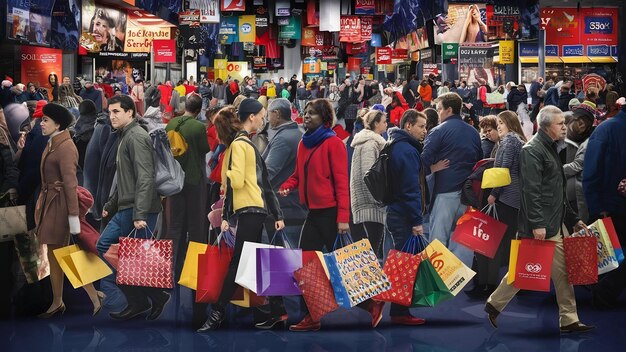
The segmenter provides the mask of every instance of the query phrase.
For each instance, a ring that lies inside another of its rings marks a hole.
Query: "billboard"
[[[82,32],[80,40],[80,46],[88,52],[92,53],[105,52],[123,52],[126,31],[127,17],[126,13],[119,10],[100,6],[96,6],[93,0],[83,0],[82,9]]]
[[[20,57],[21,65],[21,74],[20,81],[24,83],[32,82],[38,87],[46,88],[49,92],[48,96],[52,97],[51,91],[52,87],[48,80],[50,74],[54,73],[60,78],[62,74],[62,51],[59,49],[55,49],[33,46],[20,46],[21,53]]]
[[[471,43],[484,42],[488,41],[489,35],[489,30],[487,26],[486,11],[486,4],[449,4],[447,13],[437,15],[434,22],[435,44],[440,45],[443,43]]]

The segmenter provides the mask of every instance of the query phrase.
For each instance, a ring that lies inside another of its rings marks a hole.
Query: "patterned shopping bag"
[[[468,267],[459,259],[445,246],[438,240],[436,239],[426,247],[425,251],[429,258],[431,263],[452,294],[456,296],[470,281],[474,277],[476,273]]]
[[[173,240],[167,240],[146,239],[126,237],[120,237],[119,241],[120,245],[119,250],[119,263],[117,277],[117,285],[142,286],[160,288],[173,288],[173,272],[172,268],[173,248]]]
[[[569,283],[573,285],[585,285],[594,284],[598,281],[597,258],[597,239],[592,236],[568,236],[563,239],[564,253],[568,276]]]
[[[391,284],[391,289],[382,293],[375,297],[375,299],[394,303],[405,306],[410,306],[411,304],[415,282],[419,265],[421,261],[420,256],[415,254],[417,250],[416,246],[417,236],[410,236],[400,252],[394,249],[389,251],[383,269]]]
[[[603,231],[604,227],[601,219],[595,222],[587,228],[596,236],[598,242],[597,251],[597,260],[598,274],[604,274],[609,272],[618,268],[619,264],[617,259],[616,254],[609,236],[607,232]]]
[[[319,321],[322,317],[338,308],[339,307],[335,298],[332,286],[325,270],[320,260],[316,258],[314,258],[294,272],[294,276],[305,300],[309,313],[314,321]]]

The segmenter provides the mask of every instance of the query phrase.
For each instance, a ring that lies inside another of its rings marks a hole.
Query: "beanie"
[[[32,116],[34,118],[42,118],[43,116],[43,110],[42,112],[43,107],[47,104],[47,101],[43,100],[39,100],[36,104],[35,110]]]
[[[250,114],[257,114],[263,109],[263,105],[258,101],[254,99],[250,98],[245,98],[241,103],[238,110],[240,122],[245,122],[248,118]]]
[[[96,114],[96,107],[94,102],[90,100],[86,99],[88,100],[83,100],[79,105],[79,111],[80,115],[89,115]]]

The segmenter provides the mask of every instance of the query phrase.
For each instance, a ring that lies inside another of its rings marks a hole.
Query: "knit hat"
[[[39,100],[36,104],[35,110],[32,116],[34,118],[42,118],[43,116],[44,115],[42,110],[43,108],[47,103],[47,101],[43,100]]]
[[[79,111],[80,115],[87,115],[96,114],[96,107],[94,102],[90,100],[83,100],[79,105]]]
[[[580,104],[580,105],[572,110],[573,112],[574,117],[583,118],[588,124],[590,126],[592,125],[595,119],[595,112],[592,112],[591,109],[586,108],[584,104]]]
[[[245,122],[250,114],[257,114],[263,109],[263,105],[258,101],[254,99],[250,98],[245,98],[241,103],[238,110],[239,116],[240,121]]]
[[[72,114],[63,106],[59,104],[53,103],[49,103],[44,106],[42,110],[44,115],[50,118],[60,125],[60,131],[67,129],[72,122],[74,118]]]
[[[385,107],[381,104],[376,104],[372,106],[371,110],[377,110],[383,112],[385,112]]]
[[[575,107],[580,105],[581,103],[578,98],[573,98],[569,101],[568,106],[571,107]]]

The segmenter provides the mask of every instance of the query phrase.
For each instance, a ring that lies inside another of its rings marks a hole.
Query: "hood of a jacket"
[[[364,129],[359,132],[355,134],[351,143],[351,147],[355,148],[360,145],[362,145],[371,141],[377,144],[381,149],[386,142],[384,138],[380,135],[371,130],[367,129]]]
[[[387,131],[389,135],[389,140],[395,143],[398,142],[406,142],[410,144],[419,150],[421,149],[420,142],[412,136],[406,131],[397,127],[395,127]]]

